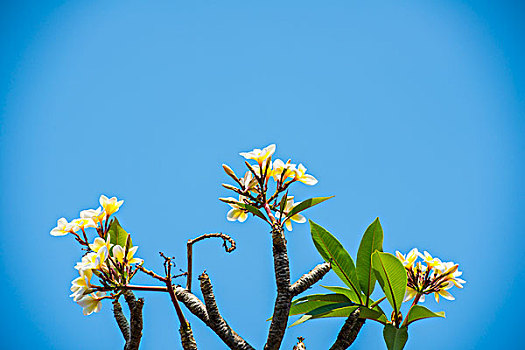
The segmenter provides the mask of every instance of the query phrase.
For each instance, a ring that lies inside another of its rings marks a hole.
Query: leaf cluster
[[[327,294],[315,294],[302,297],[293,301],[290,311],[290,315],[303,315],[290,326],[294,326],[312,319],[332,317],[347,317],[356,310],[360,311],[360,318],[373,320],[384,326],[383,334],[388,350],[401,350],[408,340],[408,326],[412,323],[419,320],[432,317],[444,317],[444,312],[435,313],[425,307],[415,304],[410,307],[404,322],[400,310],[405,294],[407,286],[407,275],[406,270],[400,260],[390,253],[383,252],[383,245],[384,233],[378,217],[368,227],[362,237],[357,254],[356,264],[337,238],[321,226],[310,220],[311,235],[314,245],[324,260],[330,263],[333,270],[339,278],[346,286],[322,286],[333,293]],[[370,296],[374,290],[377,281],[385,296],[376,301],[372,300]],[[386,298],[393,310],[391,317],[388,317],[379,305]]]

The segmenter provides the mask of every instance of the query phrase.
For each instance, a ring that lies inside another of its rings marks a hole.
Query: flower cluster
[[[288,231],[292,231],[291,221],[302,223],[306,222],[306,218],[300,214],[291,212],[300,202],[294,202],[294,196],[288,196],[287,190],[293,182],[301,182],[307,185],[314,185],[319,181],[313,176],[306,173],[306,168],[303,164],[295,165],[289,159],[286,163],[280,159],[271,160],[277,146],[273,144],[261,149],[255,149],[249,152],[239,153],[247,160],[252,160],[257,163],[244,162],[248,169],[243,177],[238,177],[228,165],[223,164],[223,169],[237,183],[238,187],[223,183],[224,187],[235,192],[239,195],[238,199],[230,197],[219,199],[229,204],[231,208],[227,215],[227,220],[245,222],[249,213],[259,216],[272,225],[276,224],[286,227]],[[271,178],[275,183],[275,190],[272,195],[268,195],[268,185]],[[267,214],[265,216],[259,209],[263,210]],[[279,199],[280,194],[284,195]]]
[[[123,200],[118,201],[116,197],[108,198],[104,195],[101,195],[99,201],[101,206],[97,209],[91,209],[80,211],[80,218],[75,219],[68,223],[68,221],[64,218],[60,218],[57,222],[57,226],[51,230],[50,234],[54,236],[63,236],[69,233],[76,235],[78,231],[82,231],[85,239],[85,228],[96,228],[99,233],[102,228],[103,221],[105,221],[107,226],[109,216],[110,216],[119,210],[120,206],[123,204]]]
[[[458,277],[463,274],[458,269],[458,265],[451,262],[443,262],[438,258],[433,258],[426,250],[422,255],[416,247],[405,255],[396,250],[396,256],[403,264],[407,272],[408,281],[407,282],[407,289],[404,301],[408,301],[415,297],[415,305],[419,301],[424,303],[425,295],[433,293],[438,303],[440,296],[446,299],[451,300],[456,299],[447,291],[454,286],[459,288],[463,288],[463,284],[467,282]],[[419,257],[422,261],[415,262]]]
[[[124,201],[118,201],[116,197],[108,198],[101,194],[99,202],[102,207],[80,211],[80,218],[68,222],[64,217],[59,219],[56,227],[51,230],[50,234],[54,236],[63,236],[71,233],[83,247],[86,252],[80,261],[74,266],[80,275],[71,282],[71,296],[82,308],[85,315],[100,311],[102,299],[113,297],[106,295],[105,291],[117,290],[119,286],[126,285],[134,275],[137,270],[132,268],[131,264],[142,264],[143,260],[133,257],[139,246],[132,246],[130,235],[124,231],[116,219],[110,220],[110,216],[118,211]],[[93,242],[89,243],[86,228],[95,228],[98,235]],[[96,285],[92,280],[94,274],[98,277],[100,285]],[[82,237],[78,232],[82,232]]]

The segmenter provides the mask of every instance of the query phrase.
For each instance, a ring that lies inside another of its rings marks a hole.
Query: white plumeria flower
[[[258,181],[254,178],[252,173],[250,172],[252,171],[247,171],[244,176],[244,177],[239,179],[241,184],[242,185],[244,189],[251,190],[256,186],[257,182]]]
[[[398,251],[396,251],[396,256],[402,263],[405,267],[409,268],[413,266],[418,256],[419,252],[417,248],[413,248],[406,256],[402,254]]]
[[[74,227],[73,228],[74,231],[78,231],[78,229],[93,228],[97,227],[96,223],[91,219],[85,218],[80,218],[72,221],[71,223]]]
[[[98,251],[95,258],[95,268],[98,269],[103,269],[105,261],[109,256],[109,250],[107,246],[102,246]]]
[[[81,261],[76,264],[74,268],[78,270],[91,269],[95,268],[95,264],[93,262],[95,261],[96,257],[97,254],[94,252],[90,252],[88,253],[82,257]]]
[[[255,149],[249,152],[241,152],[240,155],[249,160],[251,159],[257,161],[260,167],[261,166],[265,160],[272,156],[274,153],[276,148],[275,144],[272,144],[262,149]]]
[[[104,209],[108,217],[118,211],[120,207],[123,203],[124,202],[123,200],[117,201],[117,197],[113,197],[109,199],[105,195],[101,195],[99,200],[100,204]]]
[[[142,263],[143,261],[142,259],[136,258],[133,257],[138,248],[138,246],[134,246],[134,247],[129,248],[126,256],[127,264]],[[119,245],[115,245],[113,248],[112,253],[113,251],[113,255],[117,260],[118,262],[123,263],[124,263],[125,248]]]
[[[417,291],[407,286],[406,293],[405,291],[405,296],[403,300],[403,302],[406,302],[412,299],[417,295]],[[419,298],[418,302],[424,302],[425,300],[425,294],[421,294]]]
[[[85,315],[89,315],[93,313],[94,312],[99,312],[101,309],[101,301],[105,295],[105,293],[100,292],[96,292],[85,296],[77,301],[78,304],[82,307],[83,307],[83,314]]]
[[[431,268],[438,266],[442,264],[441,260],[438,258],[434,258],[426,251],[424,251],[424,254],[422,254],[418,252],[419,258],[420,256],[430,269]]]
[[[80,212],[80,218],[86,219],[90,219],[96,223],[102,222],[103,219],[105,215],[105,213],[100,206],[99,208],[95,209],[90,209],[84,210]]]
[[[436,269],[442,273],[442,274],[446,274],[449,273],[449,276],[446,278],[454,285],[459,288],[463,288],[463,284],[467,283],[466,282],[466,281],[458,277],[462,275],[462,272],[457,269],[458,265],[453,263],[454,262],[444,262],[440,265],[436,266]]]
[[[262,165],[262,171],[263,173],[261,175],[261,167],[258,165],[257,164],[251,165],[255,173],[256,174],[261,177],[264,175],[265,174],[263,174],[266,169],[266,160]],[[266,178],[268,178],[272,176],[272,171],[273,173],[272,167],[272,163],[270,162],[268,166],[268,170],[266,174]],[[255,178],[254,181],[256,181]]]
[[[247,211],[237,204],[233,203],[230,203],[233,202],[242,203],[244,196],[240,195],[239,200],[236,199],[232,197],[223,198],[231,202],[227,203],[233,208],[227,213],[227,220],[230,221],[238,221],[242,223],[246,221],[248,217],[248,215]]]
[[[63,236],[68,234],[73,229],[73,225],[72,224],[67,222],[68,221],[64,218],[60,218],[57,222],[57,226],[50,231],[50,234],[54,236]]]
[[[84,294],[91,286],[90,280],[93,274],[92,269],[80,269],[79,272],[80,276],[71,282],[72,285],[70,289],[73,293],[70,296],[76,301],[80,299]]]
[[[296,170],[296,172],[295,179],[307,185],[314,185],[318,183],[318,180],[314,177],[312,175],[306,174],[306,170],[308,170],[301,164],[300,163]]]
[[[295,214],[284,222],[285,226],[288,231],[292,231],[292,225],[291,221],[293,221],[299,223],[305,223],[306,219],[303,215],[299,214]],[[290,211],[297,205],[301,203],[300,202],[294,203],[293,198],[295,197],[291,196],[290,195],[287,199],[285,207],[283,211],[283,218],[287,216]],[[281,218],[280,211],[276,211],[276,218],[280,220]]]
[[[107,245],[103,245],[97,248],[97,252],[90,252],[85,255],[80,262],[75,265],[75,268],[80,271],[86,269],[95,269],[106,270],[107,268],[105,262],[109,255],[109,250]]]
[[[276,181],[280,180],[283,173],[284,171],[285,173],[285,177],[283,181],[287,178],[294,178],[296,175],[297,170],[295,164],[290,164],[291,160],[289,160],[285,163],[281,160],[280,159],[276,159],[273,163],[273,169],[272,174],[275,181]]]
[[[108,237],[107,241],[100,237],[96,237],[93,243],[91,244],[89,244],[90,249],[97,253],[98,253],[101,248],[104,247],[109,251],[111,245],[109,237]]]
[[[455,284],[450,281],[449,281],[448,285],[441,289],[437,292],[434,293],[435,298],[436,302],[439,302],[439,297],[441,296],[446,299],[449,300],[455,300],[455,299],[447,290],[451,288],[451,287]]]

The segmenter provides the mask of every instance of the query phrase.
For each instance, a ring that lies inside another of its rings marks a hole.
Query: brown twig
[[[149,270],[145,268],[141,265],[136,265],[136,268],[141,271],[154,278],[163,282],[165,281],[165,278],[157,274],[151,270]]]
[[[225,234],[221,233],[208,233],[210,234],[205,234],[193,239],[188,240],[187,245],[187,284],[186,286],[187,290],[191,292],[192,272],[193,248],[193,244],[205,239],[215,237],[223,239],[223,246],[227,253],[231,253],[236,248],[236,244],[234,240],[229,236]],[[231,245],[228,247],[228,243]]]
[[[177,315],[179,319],[181,326],[186,327],[189,325],[183,314],[179,304],[172,285],[171,280],[171,276],[172,258],[165,256],[162,252],[158,252],[165,260],[164,264],[166,272],[166,277],[162,277],[150,271],[147,273],[158,277],[154,277],[163,281],[166,285],[167,291],[169,294]]]
[[[176,311],[177,317],[179,318],[180,326],[179,331],[181,335],[181,342],[184,350],[197,350],[197,346],[195,340],[193,336],[192,330],[190,325],[185,318],[181,309],[173,287],[172,282],[171,269],[173,265],[172,258],[166,256],[161,252],[158,253],[165,259],[164,265],[166,270],[166,277],[163,279],[165,283],[173,305]]]

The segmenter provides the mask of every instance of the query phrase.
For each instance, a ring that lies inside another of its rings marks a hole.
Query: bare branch
[[[336,340],[330,349],[331,350],[344,350],[348,348],[355,340],[359,332],[365,321],[364,319],[359,318],[360,310],[358,309],[351,313],[345,322],[338,335]]]
[[[255,349],[249,344],[234,331],[230,327],[220,314],[216,302],[211,282],[208,275],[204,272],[199,277],[201,290],[203,295],[209,320],[207,324],[223,341],[230,349],[244,350]]]
[[[119,299],[115,299],[114,301],[113,299],[113,313],[118,326],[123,336],[126,343],[129,341],[130,333],[130,329],[128,321],[125,316],[121,305],[118,300]]]
[[[215,237],[223,239],[223,246],[228,254],[229,253],[236,249],[236,244],[234,240],[229,236],[225,234],[221,233],[208,233],[210,234],[205,234],[198,237],[194,239],[188,240],[187,245],[187,270],[188,268],[187,277],[187,284],[186,286],[187,290],[191,292],[192,272],[193,244],[205,239]]]
[[[309,288],[323,278],[330,269],[331,268],[329,263],[326,262],[318,265],[308,273],[304,275],[295,282],[291,287],[291,292],[293,296],[295,296],[303,292]]]
[[[280,346],[285,333],[288,319],[291,302],[293,296],[291,292],[289,262],[287,253],[286,242],[282,226],[275,225],[272,231],[273,245],[274,268],[277,287],[277,294],[271,323],[266,343],[264,347],[265,350],[278,350]]]

